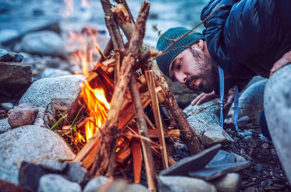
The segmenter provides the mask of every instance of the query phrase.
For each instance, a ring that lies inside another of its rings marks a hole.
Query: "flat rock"
[[[107,177],[103,176],[99,176],[97,177],[96,177],[90,180],[86,185],[84,189],[84,192],[95,192],[99,190],[101,186],[105,184],[111,180]]]
[[[180,176],[159,176],[158,179],[158,187],[160,192],[194,192],[192,191],[199,192],[216,192],[216,188],[211,184],[199,179],[186,177]]]
[[[219,119],[220,110],[219,99],[215,99],[204,103],[200,105],[193,105],[195,106],[190,105],[183,110],[183,111],[186,115],[188,121],[191,126],[195,131],[198,137],[203,144],[207,146],[217,143],[228,142],[233,142],[233,140],[223,129],[219,124],[220,124]]]
[[[41,177],[39,185],[38,192],[80,192],[82,191],[80,185],[77,184],[69,181],[63,177],[59,175],[55,174],[48,174]]]
[[[169,167],[169,168],[162,171],[161,171],[160,175],[165,176],[188,176],[188,173],[195,170],[198,170],[206,166],[209,162],[216,154],[221,146],[222,145],[218,144],[199,153],[190,157],[183,158],[183,159],[177,162],[173,165]]]
[[[51,78],[46,78],[35,81],[28,89],[22,97],[18,103],[28,103],[40,108],[39,109],[39,113],[36,120],[34,124],[43,126],[44,122],[43,119],[45,110],[52,101],[53,99],[66,100],[71,101],[71,105],[75,102],[80,92],[82,83],[84,82],[84,76],[78,75],[70,75],[66,76]]]
[[[28,53],[43,56],[55,56],[64,57],[66,56],[64,43],[60,36],[56,33],[51,31],[40,31],[38,32],[33,32],[26,35],[22,38],[21,43],[21,50]]]
[[[20,163],[24,161],[36,163],[40,163],[45,160],[50,159],[56,160],[63,159],[73,159],[75,156],[61,137],[55,133],[50,130],[46,129],[36,126],[30,125],[11,130],[5,133],[0,135],[0,163],[0,179],[2,179],[13,183],[18,184],[18,175]]]
[[[14,128],[26,125],[32,125],[38,113],[38,108],[30,104],[23,103],[15,107],[8,112],[8,122],[11,128]]]
[[[85,168],[83,168],[80,162],[73,162],[69,163],[66,169],[65,174],[68,178],[71,181],[80,184],[82,186],[87,182],[89,178],[89,174]]]
[[[11,128],[8,122],[8,118],[3,118],[5,119],[0,119],[0,134],[5,132]]]
[[[31,68],[30,66],[17,63],[8,63],[0,62],[0,102],[5,102],[10,101],[10,100],[19,98],[21,96],[31,83],[32,79],[32,75]]]
[[[268,127],[272,140],[281,163],[288,178],[289,182],[291,182],[291,152],[291,123],[290,119],[291,115],[291,75],[290,77],[291,69],[291,65],[289,64],[278,71],[270,78],[265,88],[264,101],[264,108]]]
[[[219,150],[215,156],[213,158],[205,167],[195,171],[189,172],[189,176],[206,180],[208,181],[217,178],[230,172],[233,172],[241,170],[249,166],[251,162],[247,161],[244,161],[236,162],[236,156],[233,154],[223,150]]]

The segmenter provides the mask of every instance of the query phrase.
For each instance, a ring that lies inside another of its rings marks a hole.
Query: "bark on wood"
[[[120,77],[117,82],[115,88],[112,98],[111,103],[111,107],[108,113],[107,119],[101,128],[101,132],[104,134],[101,138],[99,144],[99,148],[92,168],[96,175],[108,175],[108,170],[110,155],[113,149],[112,145],[116,139],[117,129],[117,121],[120,110],[123,102],[123,98],[130,80],[132,67],[135,64],[138,51],[141,46],[142,42],[145,32],[145,25],[149,11],[150,3],[145,1],[142,5],[140,12],[137,19],[137,23],[135,28],[134,33],[129,43],[129,51],[125,57],[123,58],[120,73]],[[111,18],[108,18],[112,13],[110,9],[110,4],[108,0],[101,0],[105,14],[106,23],[108,21],[107,27],[109,28],[110,34],[112,38],[113,46],[118,46],[116,41],[118,41],[113,31],[109,25],[112,21]]]
[[[137,121],[139,132],[139,134],[147,138],[149,137],[148,130],[146,122],[142,104],[141,101],[139,91],[136,80],[134,76],[132,76],[131,79],[130,84],[130,88],[132,95],[132,97],[134,101],[136,114]],[[148,183],[148,187],[150,191],[156,191],[156,189],[154,179],[154,170],[152,154],[150,146],[150,143],[144,140],[141,140],[142,147],[143,149],[143,153],[146,171],[147,179]]]

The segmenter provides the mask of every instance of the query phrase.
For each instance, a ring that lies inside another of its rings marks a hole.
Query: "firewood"
[[[134,178],[134,183],[140,183],[141,175],[142,161],[142,157],[140,141],[136,139],[133,139],[131,142],[131,147],[133,162]]]
[[[161,158],[161,154],[157,148],[152,145],[151,148],[153,152],[153,155],[154,153],[157,157]],[[172,157],[168,156],[167,155],[168,163],[170,166],[171,166],[175,164],[176,162]]]
[[[162,152],[162,160],[164,168],[164,169],[168,168],[168,164],[166,147],[164,135],[163,126],[161,117],[160,112],[158,98],[155,91],[156,88],[155,85],[154,77],[152,71],[146,71],[145,73],[147,81],[147,83],[151,98],[152,106],[155,122],[156,125],[158,130],[159,136],[159,141],[162,148],[161,150]]]
[[[173,130],[168,130],[164,131],[165,135],[165,138],[172,137],[180,137],[180,130],[178,129],[171,129]],[[149,129],[149,137],[152,138],[156,138],[160,137],[158,135],[158,130],[156,129]]]

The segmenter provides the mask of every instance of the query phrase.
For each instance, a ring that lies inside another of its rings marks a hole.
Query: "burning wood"
[[[114,172],[114,168],[118,163],[123,164],[132,153],[133,158],[134,174],[135,182],[139,184],[141,174],[142,164],[142,160],[144,160],[145,167],[149,189],[152,191],[156,190],[154,178],[156,173],[154,169],[153,162],[152,152],[157,156],[162,159],[163,169],[176,162],[167,154],[165,138],[180,137],[180,131],[184,137],[184,141],[193,152],[197,152],[201,150],[200,144],[195,134],[190,128],[189,124],[184,117],[162,75],[155,67],[153,60],[160,53],[152,49],[148,49],[143,43],[143,39],[145,32],[145,26],[150,6],[150,2],[144,1],[140,10],[136,23],[134,22],[125,0],[116,0],[117,4],[112,10],[110,0],[101,0],[102,5],[105,13],[105,21],[111,38],[103,54],[97,47],[97,51],[101,54],[101,57],[91,73],[87,67],[82,69],[87,78],[80,95],[80,104],[85,105],[89,117],[78,121],[75,126],[75,141],[86,143],[79,153],[74,161],[78,161],[82,162],[84,167],[88,169],[92,175],[103,175],[112,176]],[[172,122],[170,127],[177,127],[177,129],[168,130],[166,122],[162,118],[160,110],[161,104],[165,106]],[[144,112],[145,108],[151,104],[154,119],[154,123]],[[59,131],[63,134],[72,133],[71,126],[65,126]],[[79,56],[81,61],[88,63],[87,57],[91,56],[79,53],[75,56]],[[121,28],[129,41],[128,45],[124,44],[120,31]],[[158,138],[158,144],[150,139]]]

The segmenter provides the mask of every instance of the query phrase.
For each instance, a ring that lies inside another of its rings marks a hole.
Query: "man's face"
[[[205,93],[209,93],[213,91],[215,86],[217,86],[218,80],[218,75],[215,69],[215,65],[210,55],[206,53],[200,49],[196,47],[190,47],[181,52],[172,62],[169,67],[169,74],[172,80],[177,80],[179,83],[184,84],[190,89],[197,91],[200,91]]]

